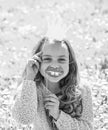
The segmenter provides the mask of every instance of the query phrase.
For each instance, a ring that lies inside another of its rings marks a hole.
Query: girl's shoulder
[[[80,90],[82,97],[85,97],[91,95],[92,91],[92,90],[89,85],[83,85],[81,84],[78,89]]]

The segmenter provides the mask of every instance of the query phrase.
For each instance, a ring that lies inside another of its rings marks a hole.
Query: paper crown
[[[47,16],[48,29],[46,34],[46,38],[47,37],[50,39],[54,39],[61,40],[65,38],[66,36],[67,26],[64,24],[62,19],[59,14],[55,14],[55,12],[52,16],[52,17]]]

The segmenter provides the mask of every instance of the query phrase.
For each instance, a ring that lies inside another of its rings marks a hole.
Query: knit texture
[[[36,85],[34,81],[30,80],[24,80],[21,85],[22,89],[20,97],[18,97],[16,101],[12,110],[12,115],[13,117],[17,122],[25,125],[30,124],[32,123],[34,127],[33,130],[93,130],[93,118],[92,99],[90,87],[84,86],[80,88],[82,94],[83,104],[83,112],[81,118],[79,119],[72,118],[70,115],[62,111],[61,112],[58,120],[56,121],[52,119],[52,120],[48,117],[48,113],[46,111],[44,107],[43,98],[44,100],[45,95],[51,94],[51,91],[50,91],[43,85],[36,87]]]

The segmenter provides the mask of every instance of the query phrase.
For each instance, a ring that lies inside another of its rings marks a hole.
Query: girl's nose
[[[55,68],[59,67],[59,63],[58,65],[57,61],[52,61],[51,65],[49,66],[53,66],[51,67]]]
[[[57,69],[61,67],[57,64],[51,64],[50,67],[54,69]]]
[[[59,67],[53,66],[51,66],[50,69],[54,70],[58,70]]]

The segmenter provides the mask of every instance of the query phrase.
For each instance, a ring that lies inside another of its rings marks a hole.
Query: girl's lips
[[[63,74],[63,71],[61,67],[56,68],[50,67],[48,67],[45,71],[49,76],[54,77],[58,77]]]
[[[50,66],[45,70],[47,71],[60,72],[62,72],[64,70],[60,67],[56,67],[56,68]]]
[[[51,71],[46,71],[47,74],[52,77],[58,77],[63,74],[63,71],[60,72],[56,71],[57,72]]]

